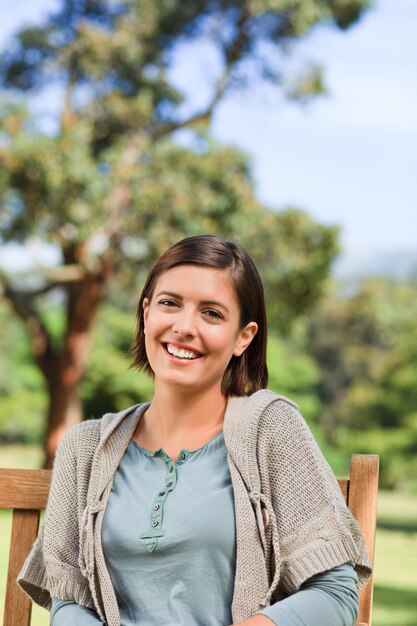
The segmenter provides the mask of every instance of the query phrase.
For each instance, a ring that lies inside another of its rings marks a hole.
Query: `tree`
[[[370,2],[363,0],[330,0],[313,4],[308,0],[284,2],[170,0],[158,2],[146,0],[63,0],[59,10],[40,27],[23,29],[0,59],[0,80],[7,91],[0,111],[0,231],[3,242],[35,238],[54,245],[60,251],[61,263],[52,269],[38,268],[37,279],[26,286],[3,272],[1,281],[5,298],[25,325],[31,339],[34,359],[44,377],[50,398],[46,433],[47,465],[51,459],[63,430],[83,417],[78,389],[84,375],[92,324],[113,277],[131,289],[132,279],[165,247],[185,235],[200,232],[216,232],[239,237],[265,269],[267,294],[279,293],[282,306],[275,306],[274,317],[286,322],[317,300],[337,249],[335,230],[315,224],[307,215],[292,210],[278,215],[261,207],[254,197],[247,157],[232,149],[215,146],[206,132],[214,108],[229,88],[246,86],[254,67],[258,75],[284,83],[283,50],[320,23],[330,22],[343,30],[356,21]],[[187,113],[183,95],[170,82],[169,68],[176,46],[203,37],[210,40],[219,55],[221,67],[205,109]],[[60,105],[47,121],[30,111],[30,98],[40,91],[45,99],[53,86],[60,94]],[[312,68],[313,81],[303,75],[300,82],[291,81],[290,97],[313,95],[322,88],[319,69]],[[52,332],[47,320],[45,298],[53,294],[62,304],[59,330]],[[182,148],[171,140],[180,129],[189,129],[191,148]],[[293,240],[278,246],[276,232],[283,232]],[[276,53],[266,56],[263,51],[268,44]],[[287,260],[284,251],[292,251]]]
[[[316,389],[323,406],[320,422],[329,441],[338,448],[377,453],[381,455],[381,481],[386,487],[415,486],[417,442],[417,394],[415,382],[417,375],[417,342],[415,330],[415,319],[417,312],[417,285],[411,281],[396,281],[385,279],[368,279],[360,285],[357,292],[345,299],[335,296],[325,299],[309,321],[309,337],[308,348],[322,374]]]

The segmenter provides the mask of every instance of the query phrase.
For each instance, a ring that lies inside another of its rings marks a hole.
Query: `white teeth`
[[[170,344],[167,344],[167,351],[172,355],[177,357],[178,358],[190,359],[195,359],[201,356],[197,353],[181,349],[179,349],[174,346]]]

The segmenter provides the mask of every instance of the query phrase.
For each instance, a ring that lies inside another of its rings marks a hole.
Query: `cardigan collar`
[[[133,406],[123,411],[116,413],[109,413],[104,415],[101,421],[101,427],[100,440],[93,457],[91,469],[91,475],[87,499],[87,504],[95,508],[99,508],[99,501],[104,491],[109,483],[113,478],[115,472],[129,443],[132,438],[140,418],[151,403],[142,403]]]
[[[254,483],[258,474],[256,455],[258,424],[260,416],[266,407],[280,397],[268,390],[261,390],[249,396],[235,397],[229,397],[225,413],[223,429],[226,447],[234,462],[241,470],[242,478],[249,489],[256,489],[260,486]],[[91,470],[91,477],[87,499],[88,504],[94,508],[99,508],[99,501],[104,491],[111,480],[132,437],[141,417],[151,403],[140,403],[120,412],[105,414],[101,421],[101,430],[100,441],[94,454]]]

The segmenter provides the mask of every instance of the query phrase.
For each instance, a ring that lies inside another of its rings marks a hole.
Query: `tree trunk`
[[[53,463],[57,448],[62,437],[67,429],[83,420],[82,402],[77,390],[77,385],[69,387],[62,384],[62,377],[58,378],[54,377],[55,381],[49,381],[49,403],[47,413],[46,431],[44,437],[44,468],[51,468]]]
[[[71,288],[67,311],[68,315],[67,327],[63,340],[63,345],[59,351],[49,351],[39,356],[37,360],[46,382],[49,394],[49,403],[47,415],[47,422],[44,443],[45,456],[44,467],[51,467],[59,443],[66,430],[83,419],[82,404],[78,390],[79,385],[85,373],[92,325],[104,295],[104,282],[101,275],[91,275]]]
[[[7,280],[3,280],[3,291],[16,313],[24,322],[31,341],[34,360],[43,375],[49,395],[49,401],[44,441],[45,457],[44,467],[50,467],[60,440],[67,428],[83,420],[81,400],[78,391],[78,387],[84,375],[85,371],[92,325],[104,297],[107,280],[113,269],[111,258],[106,261],[94,272],[87,272],[79,262],[82,257],[82,246],[75,246],[64,256],[67,267],[63,266],[56,271],[56,281],[37,291],[25,292],[15,291]],[[36,297],[41,296],[58,286],[66,289],[66,301],[63,306],[66,317],[66,327],[60,341],[54,341],[34,301]],[[73,271],[68,281],[68,266]],[[75,278],[73,267],[77,270]]]

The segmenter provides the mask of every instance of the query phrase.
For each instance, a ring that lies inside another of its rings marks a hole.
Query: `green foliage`
[[[290,208],[279,213],[265,214],[263,220],[256,215],[255,220],[245,220],[249,225],[248,247],[259,267],[263,278],[271,328],[279,334],[288,329],[294,320],[300,316],[309,312],[327,289],[329,272],[329,263],[339,252],[337,228],[321,225],[313,220],[304,212]]]
[[[324,429],[328,440],[337,446],[361,452],[373,452],[381,455],[381,482],[387,486],[416,487],[417,464],[417,395],[415,382],[417,378],[417,340],[415,330],[415,318],[417,311],[417,283],[400,283],[387,280],[368,280],[363,283],[358,292],[349,298],[332,297],[320,306],[309,327],[309,351],[317,361],[322,375],[317,390],[324,407],[320,423]]]
[[[269,388],[289,398],[297,403],[307,421],[313,426],[317,421],[320,410],[320,406],[315,389],[319,376],[318,370],[312,358],[304,352],[300,351],[294,342],[273,336],[269,336],[267,359],[269,375]]]
[[[81,387],[81,394],[83,401],[85,418],[101,417],[104,413],[121,410],[139,402],[149,401],[152,396],[153,383],[149,376],[129,368],[132,358],[129,351],[133,342],[134,328],[134,317],[131,312],[123,312],[107,304],[101,311],[93,335],[92,348],[90,352],[86,375]]]
[[[111,108],[115,114],[105,134],[123,132],[126,127],[136,128],[141,120],[141,112],[147,122],[149,113],[155,118],[166,116],[182,98],[167,80],[167,71],[175,45],[203,37],[214,46],[231,81],[248,79],[250,62],[256,60],[259,74],[278,82],[283,70],[276,62],[281,47],[297,41],[319,24],[333,24],[344,30],[355,23],[370,5],[370,0],[327,0],[320,2],[309,0],[252,0],[248,2],[221,0],[214,2],[203,0],[174,0],[155,2],[143,0],[89,2],[85,0],[76,3],[64,0],[43,26],[27,28],[20,32],[13,47],[3,54],[3,79],[6,84],[20,90],[27,90],[38,87],[51,79],[51,64],[55,67],[54,80],[66,80],[64,69],[72,82],[91,85],[102,97],[103,107],[95,112],[90,108],[90,114],[100,120],[102,108]],[[138,102],[136,117],[134,106],[125,107],[122,97],[118,116],[116,105],[109,106],[108,100],[118,94],[129,97],[132,105]],[[262,55],[261,44],[271,45],[276,55]]]

